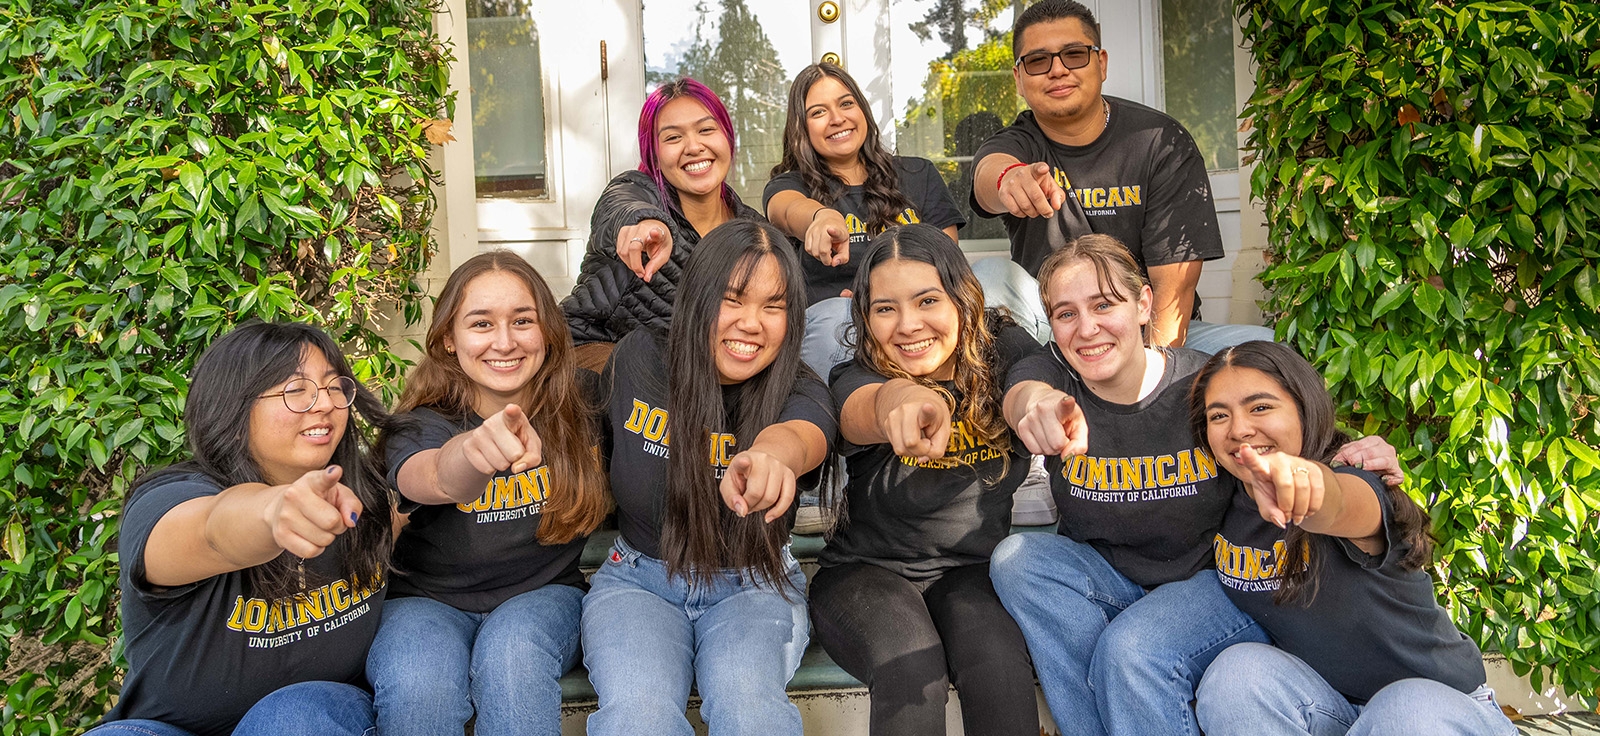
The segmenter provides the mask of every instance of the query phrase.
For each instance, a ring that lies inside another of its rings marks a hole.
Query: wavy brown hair
[[[871,304],[871,274],[879,265],[896,259],[930,264],[937,271],[941,285],[958,311],[960,321],[953,382],[964,397],[963,405],[951,409],[986,444],[1002,452],[1005,460],[997,480],[1006,474],[1010,460],[1010,434],[1001,410],[1004,377],[995,373],[999,362],[998,333],[1003,328],[1014,323],[1005,309],[985,309],[984,294],[963,252],[945,233],[931,225],[921,223],[887,229],[872,241],[853,282],[852,325],[846,343],[855,350],[856,358],[866,369],[888,378],[905,378],[944,394],[937,381],[908,374],[870,335],[868,321]]]
[[[471,283],[481,275],[496,271],[510,274],[526,285],[533,297],[545,345],[545,359],[524,388],[518,403],[542,441],[544,458],[551,471],[551,494],[543,509],[538,534],[540,544],[560,544],[592,532],[610,509],[607,479],[595,450],[599,430],[594,424],[595,408],[581,390],[573,358],[573,344],[567,323],[543,277],[520,256],[508,251],[490,251],[473,256],[450,275],[436,302],[434,314],[426,336],[425,355],[410,373],[396,413],[424,407],[461,420],[474,411],[477,388],[445,345]]]
[[[1194,378],[1189,399],[1191,428],[1199,445],[1214,456],[1208,440],[1205,396],[1210,383],[1221,370],[1231,367],[1250,368],[1268,375],[1289,394],[1301,419],[1301,457],[1327,464],[1349,438],[1336,427],[1335,408],[1322,377],[1307,361],[1287,345],[1266,341],[1252,341],[1228,348],[1214,355]],[[1328,535],[1313,534],[1294,524],[1284,534],[1286,553],[1276,567],[1280,583],[1273,602],[1309,606],[1316,596],[1321,558],[1333,553]],[[1399,563],[1403,570],[1420,570],[1432,560],[1431,518],[1406,493],[1396,488],[1384,487],[1389,495],[1390,521],[1409,549]]]
[[[902,194],[893,155],[884,148],[880,140],[880,130],[860,88],[850,75],[838,66],[824,61],[806,67],[799,72],[790,87],[781,161],[772,169],[771,176],[794,171],[799,172],[810,197],[830,208],[847,192],[847,187],[818,155],[812,146],[806,124],[806,98],[810,88],[826,76],[839,81],[855,99],[867,124],[866,135],[857,153],[867,173],[863,189],[867,215],[866,225],[869,233],[877,233],[896,225],[901,212],[913,206]]]

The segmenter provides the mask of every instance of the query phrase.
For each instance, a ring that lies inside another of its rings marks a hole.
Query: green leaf
[[[199,200],[205,185],[203,173],[197,165],[191,162],[186,162],[178,167],[178,176],[180,184],[195,200]]]
[[[13,519],[7,526],[4,542],[5,550],[12,561],[21,564],[27,554],[26,538],[23,527],[17,520]]]
[[[1588,265],[1583,268],[1574,279],[1574,289],[1580,300],[1592,311],[1600,311],[1600,289],[1597,289],[1597,282],[1595,269],[1593,265]]]
[[[1562,443],[1567,451],[1577,460],[1583,463],[1592,469],[1600,470],[1600,452],[1576,440],[1569,438],[1561,438]]]
[[[1430,320],[1437,319],[1438,312],[1443,302],[1444,298],[1440,290],[1427,283],[1417,286],[1413,293],[1413,301],[1422,313]]]
[[[378,194],[377,198],[382,209],[387,215],[398,223],[403,224],[403,217],[399,205],[392,199],[382,194]]]
[[[1411,294],[1413,287],[1412,283],[1404,283],[1392,287],[1377,299],[1371,313],[1372,319],[1376,319],[1392,310]]]

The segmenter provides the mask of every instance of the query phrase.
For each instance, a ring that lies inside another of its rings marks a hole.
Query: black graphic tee
[[[1370,485],[1381,503],[1385,552],[1371,556],[1347,539],[1313,535],[1320,561],[1315,596],[1308,607],[1300,603],[1276,605],[1272,599],[1280,584],[1276,569],[1285,552],[1283,530],[1261,518],[1256,504],[1239,481],[1224,471],[1221,483],[1233,496],[1222,529],[1215,537],[1215,560],[1219,576],[1230,599],[1269,633],[1275,645],[1305,661],[1336,690],[1359,705],[1385,686],[1406,678],[1432,679],[1469,694],[1487,680],[1479,648],[1455,627],[1445,610],[1437,604],[1432,579],[1425,570],[1405,570],[1398,564],[1411,549],[1392,522],[1392,500],[1377,476],[1362,470],[1338,467],[1335,472],[1357,476]]]
[[[144,550],[155,524],[173,508],[190,500],[218,494],[224,489],[198,473],[171,473],[136,488],[123,511],[120,534],[122,615],[129,668],[119,701],[106,720],[151,719],[177,726],[200,736],[227,736],[255,703],[279,688],[306,681],[343,682],[366,688],[365,661],[381,615],[386,585],[380,574],[369,579],[340,579],[339,545],[304,563],[310,589],[302,596],[268,601],[253,594],[246,571],[230,572],[184,586],[158,587],[146,581]]]
[[[1065,146],[1049,140],[1038,126],[1031,110],[1020,113],[1015,121],[981,145],[974,160],[996,153],[1008,154],[1025,163],[1050,161],[1057,183],[1080,203],[1093,231],[1114,236],[1125,243],[1142,267],[1219,259],[1225,255],[1205,164],[1190,134],[1177,121],[1158,110],[1107,95],[1110,111],[1109,127],[1093,142],[1083,146]],[[1013,260],[1033,275],[1051,251],[1047,236],[1048,218],[1018,218],[1004,212]],[[981,216],[994,216],[984,211],[972,194],[972,209]],[[975,182],[974,186],[996,186],[992,182]],[[1194,315],[1200,314],[1197,298]]]
[[[844,214],[850,233],[850,261],[837,267],[825,265],[802,250],[800,258],[808,292],[808,305],[840,295],[841,290],[851,288],[858,268],[858,263],[874,233],[868,233],[866,223],[870,216],[865,201],[865,186],[848,186],[837,202],[825,205]],[[931,162],[923,158],[894,156],[901,193],[913,206],[897,216],[899,224],[927,223],[939,228],[964,226],[966,222],[939,173]],[[781,173],[767,183],[763,197],[763,209],[767,207],[774,196],[783,191],[795,191],[808,198],[812,196],[798,171]]]
[[[1166,367],[1156,388],[1140,402],[1126,405],[1105,401],[1088,390],[1052,342],[1047,350],[1021,360],[1009,373],[1008,389],[1028,379],[1043,382],[1076,398],[1089,426],[1089,452],[1065,463],[1057,456],[1045,460],[1060,518],[1058,533],[1094,547],[1118,572],[1144,588],[1187,578],[1210,565],[1211,541],[1229,504],[1229,493],[1217,483],[1219,470],[1213,458],[1198,445],[1189,428],[1187,394],[1193,378],[1210,356],[1186,348],[1165,349]]]
[[[578,566],[586,535],[561,545],[546,546],[537,541],[542,511],[552,490],[551,470],[547,464],[518,473],[507,471],[495,474],[486,484],[480,497],[471,503],[432,505],[405,503],[401,511],[410,511],[410,520],[397,541],[394,554],[396,574],[391,582],[394,597],[425,596],[464,611],[487,613],[514,596],[552,583],[586,587]],[[424,407],[408,413],[412,421],[388,439],[385,451],[390,481],[397,490],[400,468],[418,452],[441,447],[457,435],[480,427],[485,420],[474,413],[462,418],[450,418]],[[582,383],[591,398],[598,387],[593,372],[579,371],[590,378]]]
[[[600,381],[610,387],[609,407],[602,433],[621,535],[630,547],[650,557],[660,559],[660,536],[665,517],[669,449],[665,336],[643,329],[631,332],[618,343]],[[827,389],[819,379],[803,372],[775,423],[797,420],[811,423],[821,431],[831,447],[837,435],[837,416]],[[740,450],[740,440],[728,431],[712,434],[710,463],[719,479]],[[723,386],[726,426],[734,426],[744,385]],[[791,506],[784,523],[792,526],[795,510]]]
[[[1029,456],[1019,440],[1012,436],[1010,453],[988,446],[955,416],[945,457],[926,463],[896,456],[888,443],[867,446],[843,445],[847,461],[847,524],[835,533],[819,557],[824,568],[858,561],[876,564],[915,582],[931,581],[950,568],[988,561],[993,549],[1008,534],[1013,494],[1027,473]],[[836,366],[830,384],[839,407],[858,389],[889,380],[865,368],[858,360]],[[1022,356],[1043,350],[1027,331],[1013,325],[1003,328],[997,337],[1001,356],[995,369],[997,380]],[[951,380],[940,384],[953,395],[958,408],[967,400]]]

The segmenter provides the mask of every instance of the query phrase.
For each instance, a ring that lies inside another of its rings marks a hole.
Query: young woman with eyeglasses
[[[796,256],[779,230],[764,222],[737,218],[708,233],[688,262],[670,331],[636,330],[618,344],[601,382],[611,391],[603,436],[621,532],[583,603],[583,656],[600,705],[586,723],[589,735],[655,734],[688,736],[694,732],[684,714],[692,683],[701,697],[700,714],[713,734],[801,734],[800,714],[785,692],[809,639],[802,571],[788,548],[796,481],[823,463],[837,427],[826,386],[799,360],[804,288]]]
[[[128,670],[118,702],[94,735],[243,736],[289,733],[364,735],[375,723],[363,666],[384,606],[391,535],[391,502],[379,468],[368,461],[362,429],[351,419],[352,405],[371,426],[389,426],[381,404],[355,380],[335,341],[310,325],[252,322],[214,341],[191,372],[184,418],[191,458],[136,479],[120,520],[122,614]]]
[[[471,717],[480,736],[560,733],[560,690],[557,680],[575,663],[584,581],[577,564],[585,541],[609,508],[604,475],[596,454],[597,376],[574,367],[568,330],[545,281],[523,258],[508,251],[493,251],[474,256],[452,272],[437,300],[422,360],[409,377],[397,411],[404,424],[382,436],[383,458],[409,518],[396,543],[392,593],[369,658],[368,673],[375,688],[379,731],[388,735],[460,733]]]
[[[641,159],[637,170],[624,172],[611,180],[593,209],[588,245],[574,290],[561,304],[570,324],[579,366],[599,371],[617,341],[639,325],[664,330],[670,321],[685,265],[700,239],[713,228],[733,218],[761,218],[761,214],[744,204],[725,181],[735,165],[735,138],[729,113],[714,92],[693,78],[682,78],[660,86],[648,96],[640,112],[637,134]]]
[[[984,310],[984,296],[959,247],[933,226],[916,224],[885,230],[859,258],[852,303],[854,359],[835,368],[831,388],[839,405],[848,469],[846,517],[829,539],[811,586],[811,610],[819,640],[836,663],[869,686],[873,736],[941,734],[945,731],[947,693],[952,682],[959,692],[966,733],[1029,736],[1040,733],[1033,674],[1022,632],[1002,606],[989,579],[989,554],[1008,532],[1013,496],[1028,470],[1028,457],[1010,435],[1000,411],[1001,388],[1007,368],[1041,346],[1000,312]]]
[[[965,221],[937,169],[926,159],[893,155],[882,145],[879,128],[857,82],[838,65],[822,62],[802,68],[790,87],[782,155],[763,194],[767,217],[785,233],[800,241],[805,252],[800,259],[806,280],[807,332],[803,348],[806,362],[825,377],[834,364],[849,359],[841,344],[840,329],[850,321],[849,291],[857,271],[857,262],[872,236],[894,226],[922,222],[940,229],[953,241]]]

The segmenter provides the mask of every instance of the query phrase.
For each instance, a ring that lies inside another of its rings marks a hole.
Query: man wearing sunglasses
[[[1074,237],[1091,232],[1113,235],[1124,243],[1147,272],[1155,297],[1149,340],[1152,345],[1187,346],[1207,353],[1250,339],[1272,339],[1271,331],[1263,327],[1208,324],[1191,320],[1199,317],[1199,299],[1195,292],[1203,262],[1225,256],[1204,162],[1190,134],[1172,117],[1143,105],[1102,94],[1109,58],[1092,12],[1074,0],[1040,0],[1019,14],[1013,32],[1014,76],[1017,89],[1030,108],[977,149],[971,198],[975,213],[1005,218],[1015,268],[1001,258],[978,262],[974,266],[993,301],[1013,307],[1012,301],[1032,302],[1015,309],[1025,326],[1031,318],[1041,339],[1048,339],[1048,321],[1036,302],[1037,284],[1031,279],[1048,253]]]

